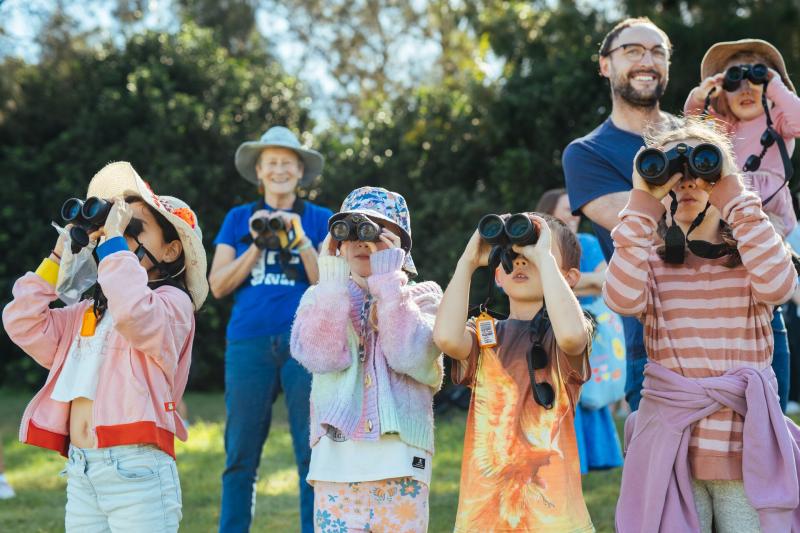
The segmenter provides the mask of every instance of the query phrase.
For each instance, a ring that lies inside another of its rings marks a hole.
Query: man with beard
[[[563,164],[570,204],[574,214],[584,213],[591,221],[607,262],[613,253],[613,245],[610,232],[618,223],[618,214],[627,204],[632,184],[633,160],[637,152],[645,144],[641,134],[650,126],[672,122],[675,118],[659,109],[659,100],[667,85],[671,44],[668,36],[649,19],[644,17],[622,20],[606,35],[599,49],[600,74],[609,80],[612,99],[612,111],[610,116],[592,132],[571,142],[563,154]],[[643,325],[634,318],[623,317],[626,340],[627,361],[626,398],[632,410],[636,410],[640,401],[644,366],[647,361],[643,338]]]

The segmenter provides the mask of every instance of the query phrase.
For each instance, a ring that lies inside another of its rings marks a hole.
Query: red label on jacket
[[[165,410],[168,412],[172,412],[176,410],[176,405],[174,401],[170,401],[170,402],[164,402]]]

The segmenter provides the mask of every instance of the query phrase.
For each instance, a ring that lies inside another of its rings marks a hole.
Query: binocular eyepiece
[[[709,143],[702,143],[692,147],[684,143],[680,143],[667,152],[657,148],[649,148],[640,152],[635,161],[636,170],[643,179],[649,183],[656,185],[662,185],[668,182],[671,176],[677,173],[682,172],[694,178],[699,178],[712,183],[720,180],[722,167],[722,154],[718,147]]]
[[[494,245],[518,245],[522,246],[534,244],[538,241],[539,235],[538,227],[534,224],[528,215],[523,213],[519,213],[509,216],[502,216],[494,214],[485,215],[480,221],[478,225],[478,230],[481,238],[489,244]]]
[[[105,222],[113,203],[96,197],[91,197],[84,201],[77,198],[71,198],[65,201],[61,209],[61,216],[65,223],[72,224],[70,229],[71,249],[73,253],[78,253],[81,249],[89,244],[89,233],[101,227]]]
[[[334,240],[341,242],[346,241],[354,241],[377,242],[381,233],[381,227],[365,215],[354,213],[334,222],[330,227],[330,232]]]
[[[760,63],[752,65],[748,64],[730,66],[725,73],[722,89],[728,92],[734,92],[739,89],[742,81],[747,80],[755,84],[763,84],[767,82],[768,78],[768,67],[763,64]]]

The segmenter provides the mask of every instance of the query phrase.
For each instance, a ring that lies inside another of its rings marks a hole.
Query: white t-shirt
[[[97,326],[93,336],[85,337],[78,334],[72,343],[64,364],[51,395],[51,399],[63,402],[71,402],[74,398],[83,397],[94,400],[98,382],[99,370],[103,360],[104,347],[106,346],[108,337],[113,328],[113,319],[107,310]]]
[[[373,481],[396,478],[409,477],[430,486],[432,463],[432,455],[424,450],[410,445],[401,440],[398,434],[383,434],[378,441],[365,441],[347,440],[336,430],[332,428],[313,446],[307,480],[311,485],[315,481],[338,482],[354,482]]]

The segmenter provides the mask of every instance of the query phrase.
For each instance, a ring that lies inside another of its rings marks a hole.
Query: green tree
[[[24,272],[35,268],[57,237],[47,221],[57,220],[61,203],[70,196],[83,195],[92,175],[109,161],[128,160],[159,193],[180,196],[198,211],[207,251],[229,207],[257,197],[256,191],[236,174],[232,157],[239,142],[258,137],[267,124],[286,124],[303,132],[313,125],[303,107],[304,88],[261,51],[234,57],[216,42],[211,31],[186,23],[176,34],[151,32],[133,36],[121,50],[108,43],[100,49],[79,49],[56,57],[45,52],[40,63],[30,65],[10,58],[0,65],[0,172],[7,179],[0,196],[0,242],[6,249],[6,260],[0,263],[0,285],[4,302],[9,300],[12,282]],[[230,300],[219,302],[210,297],[198,318],[192,369],[193,387],[221,386],[225,328]],[[44,373],[30,370],[36,365],[3,336],[1,350],[12,359],[6,367],[6,382],[18,384],[40,381]]]

